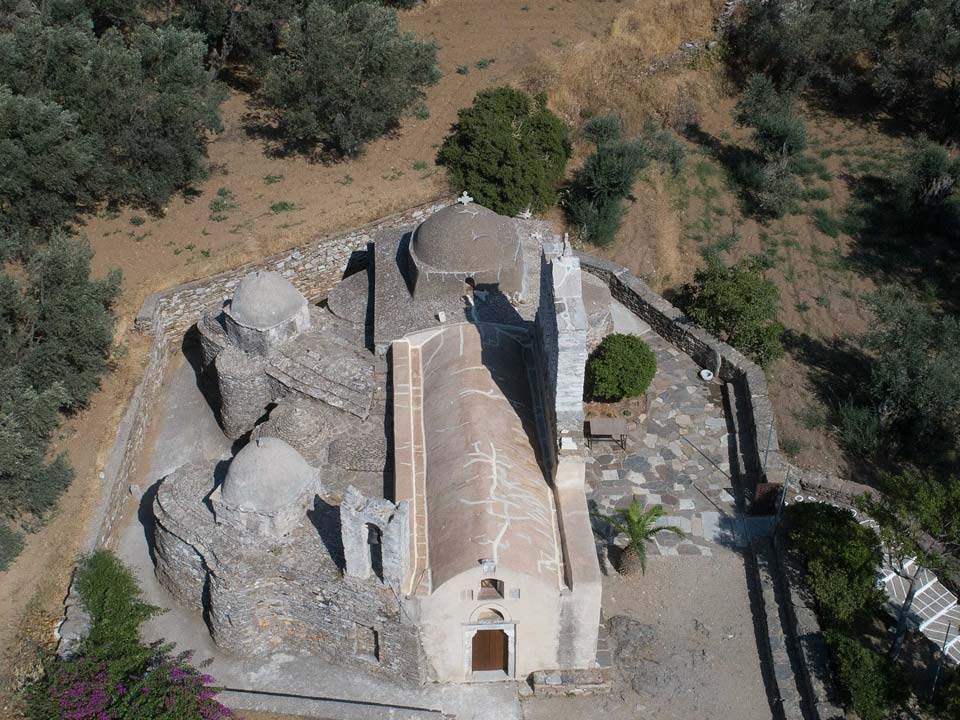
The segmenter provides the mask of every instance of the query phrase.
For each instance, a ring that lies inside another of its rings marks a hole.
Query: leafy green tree
[[[941,672],[941,678],[936,688],[935,705],[941,713],[943,718],[952,719],[960,717],[960,668],[942,667]]]
[[[30,321],[30,338],[19,359],[24,373],[35,387],[44,388],[60,383],[67,392],[65,407],[73,408],[83,405],[98,385],[99,378],[107,368],[107,360],[112,349],[114,318],[110,310],[119,290],[120,274],[116,270],[101,280],[90,280],[91,251],[88,245],[76,242],[60,234],[55,234],[47,246],[37,253],[30,264],[28,298],[32,306]]]
[[[890,441],[918,450],[950,447],[956,441],[960,410],[960,380],[955,371],[955,360],[960,350],[960,323],[955,316],[936,316],[900,288],[886,287],[866,298],[875,318],[873,329],[864,338],[864,346],[874,354],[862,403],[874,413],[882,431]]]
[[[101,34],[110,28],[126,29],[144,20],[143,8],[138,0],[50,0],[44,4],[48,20],[54,23],[77,23],[88,22],[92,24],[96,33]]]
[[[733,31],[731,57],[739,72],[757,72],[771,77],[780,88],[793,92],[810,86],[843,100],[857,92],[860,105],[869,91],[883,104],[922,123],[934,120],[939,129],[955,133],[960,127],[960,11],[953,0],[925,0],[919,3],[900,0],[834,0],[830,2],[795,3],[788,0],[747,0],[742,21]]]
[[[466,190],[481,204],[503,215],[514,215],[528,207],[535,211],[545,210],[556,202],[556,190],[571,152],[567,130],[561,120],[544,106],[544,98],[531,98],[522,92],[506,87],[482,90],[475,98],[472,106],[459,110],[457,122],[439,150],[438,163],[447,167],[451,185],[456,190]]]
[[[6,522],[0,522],[0,571],[5,570],[21,551],[23,546],[23,534],[13,529]]]
[[[282,48],[283,32],[287,26],[303,13],[307,4],[304,0],[238,0],[232,3],[221,0],[182,0],[179,4],[179,23],[184,26],[202,32],[209,48],[209,63],[215,76],[230,59],[251,63],[257,70],[266,70],[271,57]]]
[[[43,248],[31,248],[29,262],[15,268],[23,283],[10,274],[0,274],[0,516],[30,520],[43,518],[69,483],[73,473],[63,456],[48,457],[49,439],[59,421],[59,409],[82,406],[105,369],[112,342],[112,316],[109,308],[116,294],[119,277],[115,274],[103,280],[91,280],[89,273],[90,248],[57,232]],[[6,542],[8,561],[17,547]]]
[[[153,29],[141,24],[125,35],[112,28],[98,38],[89,27],[77,25],[51,26],[34,19],[18,22],[12,32],[0,34],[0,76],[5,78],[14,94],[35,97],[48,103],[55,103],[76,116],[77,128],[88,139],[93,159],[90,175],[84,187],[88,194],[118,202],[131,202],[161,207],[174,192],[205,176],[204,156],[207,132],[220,129],[218,107],[223,92],[211,81],[203,65],[205,46],[199,34],[174,28]]]
[[[684,537],[685,533],[678,527],[659,522],[666,515],[662,505],[654,505],[645,509],[637,497],[633,497],[627,508],[619,510],[611,515],[594,512],[594,516],[609,524],[618,532],[627,536],[627,543],[621,563],[620,571],[625,574],[635,574],[636,564],[640,567],[641,573],[645,575],[646,563],[646,545],[661,531]]]
[[[589,394],[595,399],[607,401],[617,401],[626,397],[635,397],[644,393],[649,386],[656,372],[656,356],[646,343],[636,335],[615,333],[605,337],[590,357],[586,369],[586,379]]]
[[[65,110],[54,102],[46,102],[38,98],[15,95],[6,86],[0,86],[0,234],[9,238],[34,226],[51,229],[72,218],[78,207],[90,201],[88,183],[94,159],[93,142],[78,129],[76,114]],[[16,250],[18,243],[7,242],[2,253],[5,258]]]
[[[782,355],[781,338],[784,329],[777,319],[779,296],[775,285],[764,278],[762,266],[755,260],[743,260],[732,266],[724,266],[717,258],[709,258],[706,267],[695,272],[693,284],[685,289],[685,310],[692,319],[704,328],[748,355],[760,365],[768,365]]]
[[[43,518],[72,479],[72,472],[63,454],[51,459],[47,458],[49,438],[59,421],[58,409],[66,399],[66,393],[60,382],[38,391],[26,381],[18,367],[0,368],[0,514],[9,517],[21,517],[27,514]]]
[[[229,60],[248,63],[259,72],[266,70],[273,55],[284,50],[283,36],[286,29],[296,18],[304,16],[309,0],[179,0],[178,5],[178,24],[199,31],[205,36],[209,49],[208,63],[215,77]],[[377,0],[322,0],[335,11],[343,11],[361,2],[367,2],[403,8],[413,7],[420,0],[391,0],[384,2]]]
[[[960,7],[952,0],[925,0],[921,2],[888,3],[900,7],[887,26],[889,46],[879,46],[878,60],[873,70],[872,81],[879,94],[889,101],[910,111],[915,107],[929,108],[945,120],[946,130],[956,132],[960,127],[957,117],[960,112]]]
[[[859,499],[859,507],[877,523],[887,566],[902,578],[907,589],[904,601],[900,607],[890,655],[894,660],[899,657],[907,628],[907,622],[917,590],[918,577],[913,562],[923,567],[956,570],[957,561],[941,548],[929,542],[929,536],[948,542],[959,535],[955,501],[960,500],[960,484],[955,480],[942,483],[936,482],[913,469],[897,475],[883,475],[880,483],[883,492]]]
[[[423,88],[439,80],[434,43],[418,41],[412,34],[400,31],[396,11],[368,3],[355,4],[341,13],[322,2],[311,2],[302,17],[291,22],[284,32],[284,53],[273,58],[264,86],[264,96],[275,109],[281,131],[294,144],[314,145],[321,142],[346,155],[357,154],[366,143],[396,127],[402,114],[424,97]]]

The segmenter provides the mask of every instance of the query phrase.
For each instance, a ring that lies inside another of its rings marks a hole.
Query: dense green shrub
[[[791,172],[791,168],[796,166],[795,161],[806,146],[806,133],[803,121],[794,113],[790,97],[777,91],[768,77],[754,74],[749,80],[737,105],[735,117],[739,124],[751,128],[755,155],[742,161],[734,171],[745,192],[748,208],[758,215],[780,217],[794,209],[801,191]]]
[[[172,654],[172,646],[162,643],[146,645],[140,641],[139,632],[141,624],[158,613],[158,609],[143,602],[141,590],[133,575],[111,551],[100,550],[80,561],[76,573],[76,590],[91,619],[91,629],[74,658],[64,661],[53,659],[46,665],[44,677],[27,689],[28,713],[31,720],[75,720],[79,718],[122,720],[194,720],[198,718],[217,720],[233,717],[232,712],[215,700],[219,689],[212,686],[213,678],[200,672],[191,662],[190,653]]]
[[[802,503],[788,507],[786,515],[790,547],[803,562],[808,574],[806,578],[817,602],[818,612],[825,623],[832,627],[848,627],[857,621],[867,618],[880,609],[883,595],[876,585],[876,570],[881,561],[879,538],[873,530],[858,523],[853,515],[847,510],[817,503]]]
[[[864,646],[859,639],[837,631],[826,631],[825,637],[832,652],[836,672],[846,705],[856,712],[862,720],[886,720],[894,709],[905,704],[910,696],[910,686],[905,671],[892,660],[883,654]]]
[[[862,457],[874,457],[887,446],[887,439],[883,420],[880,413],[874,409],[848,399],[840,402],[836,408],[837,420],[837,426],[841,441],[846,449]]]
[[[674,132],[665,127],[657,125],[651,116],[646,116],[641,138],[649,149],[650,157],[666,166],[675,177],[680,175],[686,163],[686,149]]]
[[[591,118],[581,131],[585,138],[596,144],[596,150],[575,173],[566,190],[563,205],[569,222],[580,239],[598,246],[606,245],[613,241],[618,230],[624,213],[621,201],[628,197],[639,172],[653,160],[664,163],[675,176],[681,172],[685,161],[685,149],[672,132],[658,125],[650,117],[646,118],[641,136],[633,139],[625,138],[622,124],[618,117],[608,115]]]
[[[621,121],[616,116],[598,116],[588,121],[583,128],[583,136],[596,144],[596,150],[575,173],[565,192],[563,205],[569,222],[580,239],[598,246],[604,246],[613,241],[620,226],[624,212],[621,202],[630,192],[637,175],[648,163],[651,155],[650,148],[641,139],[626,139]]]
[[[803,121],[794,112],[790,98],[779,92],[767,76],[757,74],[750,77],[736,106],[736,119],[739,124],[751,128],[753,142],[758,152],[767,160],[778,160],[796,155],[806,148],[806,133]]]
[[[862,340],[872,354],[868,379],[856,403],[870,411],[891,451],[897,446],[922,454],[924,450],[948,449],[958,438],[957,426],[960,421],[960,379],[955,370],[956,359],[960,353],[960,322],[955,316],[935,314],[900,288],[888,287],[869,296],[867,300],[875,319],[872,330]]]
[[[91,618],[90,632],[83,642],[83,653],[107,664],[108,671],[134,672],[144,670],[153,650],[141,644],[138,631],[142,623],[159,613],[159,609],[144,602],[140,588],[133,575],[111,551],[99,550],[81,560],[77,567],[75,579],[77,594]]]
[[[798,200],[802,192],[800,185],[790,172],[788,164],[774,161],[770,162],[753,159],[748,159],[741,162],[734,170],[734,175],[742,189],[746,211],[762,219],[782,217],[798,209]]]
[[[600,247],[610,244],[615,238],[621,224],[624,213],[623,203],[617,201],[598,204],[588,198],[568,198],[564,204],[567,218],[578,238],[584,241]]]
[[[589,358],[586,369],[586,382],[588,395],[596,400],[607,401],[617,401],[624,398],[639,396],[646,391],[656,372],[656,355],[644,341],[635,335],[615,333],[604,338]]]
[[[366,3],[356,4],[339,13],[324,2],[311,2],[301,18],[296,18],[285,28],[283,53],[273,58],[264,84],[264,96],[275,109],[280,129],[291,143],[310,146],[322,143],[343,154],[355,154],[369,141],[396,127],[402,114],[425,96],[422,89],[440,79],[436,64],[436,46],[431,42],[419,42],[413,35],[400,30],[396,11]]]
[[[451,187],[456,191],[465,190],[481,204],[503,215],[514,215],[528,207],[535,211],[541,211],[555,204],[557,186],[561,179],[571,151],[567,130],[562,121],[545,107],[543,98],[533,98],[508,86],[480,91],[475,98],[472,107],[459,110],[457,122],[439,150],[437,161],[448,169]]]
[[[695,322],[746,354],[761,365],[768,365],[782,354],[781,338],[784,327],[777,321],[778,305],[778,291],[772,283],[764,278],[762,265],[754,260],[745,260],[727,268],[717,258],[710,258],[706,266],[695,273],[693,284],[684,289],[685,310]]]
[[[936,231],[940,230],[955,231],[954,225],[960,220],[955,212],[948,212],[947,202],[960,182],[960,158],[952,158],[946,147],[922,138],[913,142],[908,150],[902,170],[892,181],[895,210],[905,230],[916,232],[917,226]]]

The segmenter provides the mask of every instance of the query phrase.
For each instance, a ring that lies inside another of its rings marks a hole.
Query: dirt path
[[[427,93],[428,118],[407,117],[396,135],[371,144],[362,158],[327,166],[298,157],[278,159],[267,155],[263,143],[244,132],[244,115],[253,110],[250,97],[234,91],[222,108],[225,130],[209,144],[213,172],[194,199],[174,198],[161,219],[140,211],[125,210],[115,217],[91,217],[83,228],[95,251],[94,272],[120,267],[126,279],[118,306],[117,341],[128,350],[85,410],[63,424],[54,449],[67,453],[77,475],[48,525],[29,537],[22,556],[0,578],[0,717],[14,717],[9,692],[31,664],[31,643],[51,643],[74,559],[87,533],[87,521],[99,497],[99,474],[120,419],[142,371],[146,340],[130,331],[132,319],[146,294],[209,274],[283,248],[301,244],[313,236],[350,227],[426,201],[447,190],[442,172],[434,164],[436,149],[461,108],[483,87],[520,82],[537,56],[559,54],[567,47],[604,33],[623,6],[613,1],[531,0],[435,0],[429,5],[402,15],[403,28],[437,41],[443,79]],[[217,214],[208,207],[220,188],[228,189],[233,207]],[[270,209],[282,200],[295,209]]]

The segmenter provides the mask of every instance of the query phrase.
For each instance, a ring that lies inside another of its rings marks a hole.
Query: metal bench
[[[619,418],[597,418],[586,421],[586,430],[585,434],[589,449],[595,440],[609,440],[615,442],[625,451],[625,446],[628,426],[626,420]]]

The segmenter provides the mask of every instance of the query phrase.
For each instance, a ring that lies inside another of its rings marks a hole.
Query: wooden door
[[[481,671],[500,670],[506,673],[508,669],[508,646],[506,633],[501,630],[478,630],[473,638],[472,651],[472,671]]]

